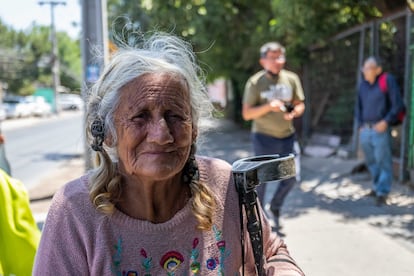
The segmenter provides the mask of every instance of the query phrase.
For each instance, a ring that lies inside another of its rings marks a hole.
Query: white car
[[[13,96],[11,97],[7,97],[3,100],[3,104],[5,108],[6,112],[6,117],[9,118],[15,118],[28,117],[33,115],[33,106],[25,97],[17,96]]]
[[[25,98],[32,106],[31,105],[32,111],[32,115],[40,117],[43,117],[50,116],[52,112],[52,106],[46,101],[44,97],[40,96],[29,96]]]
[[[57,104],[59,109],[62,110],[83,110],[84,106],[84,102],[80,95],[76,94],[63,93],[57,95]]]

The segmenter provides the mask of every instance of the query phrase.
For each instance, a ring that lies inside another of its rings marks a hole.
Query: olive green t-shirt
[[[298,75],[290,71],[282,69],[276,77],[269,77],[264,70],[261,71],[250,77],[246,84],[243,99],[243,103],[252,106],[258,106],[266,103],[273,99],[278,99],[288,103],[297,100],[304,101],[304,96],[303,89]],[[283,118],[283,112],[270,112],[254,120],[252,126],[252,132],[255,132],[264,134],[278,138],[284,138],[292,135],[295,131],[293,124],[293,121],[288,121]]]

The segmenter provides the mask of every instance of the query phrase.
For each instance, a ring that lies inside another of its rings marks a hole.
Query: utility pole
[[[51,17],[51,31],[52,53],[52,75],[53,79],[54,101],[54,113],[58,114],[59,112],[57,102],[57,97],[58,89],[60,85],[60,69],[58,51],[57,39],[56,34],[54,14],[54,8],[58,5],[66,5],[66,2],[60,1],[39,1],[38,4],[42,6],[43,5],[50,5]]]
[[[97,80],[109,58],[107,20],[107,9],[106,0],[81,0],[82,8],[82,28],[81,49],[82,53],[83,75],[82,96],[84,100],[87,98],[87,91]],[[89,145],[85,142],[85,163],[86,169],[92,168],[91,149]],[[97,57],[97,50],[99,54]]]
[[[101,71],[107,62],[109,57],[107,23],[106,0],[82,0],[82,33],[81,44],[83,71],[83,81],[87,89],[96,81],[99,76]]]

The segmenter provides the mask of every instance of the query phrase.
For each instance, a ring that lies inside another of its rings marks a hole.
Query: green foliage
[[[272,20],[271,32],[275,34],[275,37],[280,39],[283,44],[287,46],[288,57],[293,66],[297,67],[307,61],[309,48],[321,47],[326,45],[331,37],[341,31],[365,21],[371,18],[380,16],[378,9],[373,5],[373,1],[346,0],[342,1],[330,1],[306,0],[284,1],[280,0],[272,2],[273,19]]]
[[[260,0],[254,1],[240,0],[236,1],[224,0],[209,1],[205,0],[150,0],[134,1],[108,0],[109,25],[114,26],[113,31],[120,33],[125,24],[119,21],[119,16],[130,19],[129,26],[139,27],[143,31],[158,30],[175,33],[189,40],[197,53],[201,65],[206,71],[209,80],[213,80],[219,77],[224,77],[230,80],[234,89],[234,104],[239,107],[245,83],[248,77],[260,68],[258,63],[259,55],[258,50],[262,44],[270,40],[276,40],[286,45],[288,58],[287,67],[301,73],[302,66],[309,58],[309,48],[324,46],[333,35],[342,30],[371,18],[380,16],[380,12],[374,5],[375,0],[344,0],[340,1],[300,0],[285,1],[281,0]],[[241,111],[236,107],[236,116]]]
[[[344,136],[348,136],[351,134],[343,132],[350,129],[343,126],[352,126],[354,115],[354,89],[349,89],[351,90],[343,91],[339,95],[335,95],[335,104],[328,105],[326,109],[325,119],[325,123],[327,123],[331,126],[332,132],[336,134],[340,134]]]
[[[80,86],[82,73],[82,64],[80,48],[80,40],[75,40],[68,36],[68,34],[63,32],[58,32],[57,35],[59,43],[60,69],[60,80],[62,85],[71,89],[72,90],[80,90]]]
[[[30,29],[23,31],[15,31],[10,27],[2,23],[0,18],[0,82],[7,83],[9,92],[24,95],[29,95],[33,93],[38,85],[43,86],[52,86],[51,63],[51,54],[50,27],[33,25]],[[73,90],[79,90],[80,86],[81,72],[81,64],[80,45],[79,41],[71,38],[64,32],[57,32],[58,49],[60,61],[60,73],[61,85],[68,87]]]

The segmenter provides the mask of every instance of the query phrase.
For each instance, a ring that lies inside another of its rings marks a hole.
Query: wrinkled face
[[[273,73],[274,74],[278,74],[283,68],[285,64],[286,60],[286,59],[282,51],[268,51],[265,57],[260,58],[260,63],[263,68],[267,71],[269,71]]]
[[[122,88],[119,105],[114,114],[116,130],[118,137],[118,143],[117,147],[121,172],[152,180],[161,180],[171,178],[182,170],[187,160],[192,142],[195,140],[197,132],[192,125],[191,109],[188,86],[180,76],[163,73],[148,73],[137,78]]]

